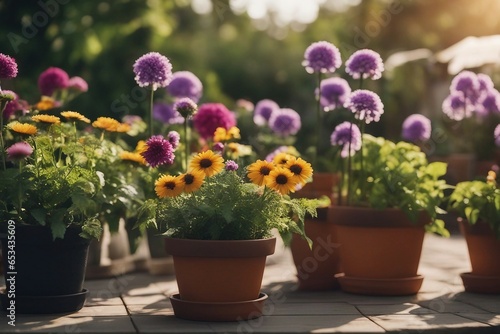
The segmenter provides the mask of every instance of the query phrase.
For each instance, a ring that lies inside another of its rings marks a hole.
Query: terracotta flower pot
[[[298,285],[299,290],[317,291],[335,289],[339,287],[335,274],[341,273],[337,239],[334,230],[334,225],[328,222],[327,217],[328,208],[319,208],[317,218],[306,218],[305,223],[305,227],[306,235],[313,241],[312,250],[306,241],[300,236],[294,234],[290,246],[295,266],[297,271]]]
[[[335,227],[335,231],[340,247],[340,260],[344,275],[338,275],[340,286],[344,291],[356,293],[382,295],[403,295],[417,293],[421,286],[424,277],[417,274],[425,230],[423,226],[429,222],[428,216],[422,213],[416,223],[412,223],[400,209],[392,209],[378,210],[369,208],[334,206],[329,210],[329,218]]]
[[[496,237],[489,224],[479,221],[474,225],[470,225],[467,220],[458,219],[461,232],[464,236],[467,244],[472,270],[470,273],[463,273],[461,276],[466,291],[470,292],[485,293],[500,293],[500,239]]]
[[[244,310],[238,316],[242,319],[253,318],[262,315],[253,308],[249,314],[244,306],[249,306],[263,300],[260,290],[267,256],[273,254],[275,249],[276,238],[252,240],[228,240],[221,241],[166,238],[165,243],[166,251],[173,256],[175,272],[180,295],[171,297],[176,313],[175,303],[183,303],[182,314],[175,314],[181,317],[196,320],[236,321],[233,314],[226,317],[224,314],[213,317],[203,313],[192,313],[186,312],[185,308],[191,305],[194,312],[217,308],[223,312],[229,304],[243,306]],[[207,302],[210,307],[204,308]]]
[[[333,201],[335,196],[334,193],[334,187],[338,184],[339,180],[339,175],[334,173],[316,172],[315,171],[312,182],[305,184],[303,188],[297,191],[296,195],[300,197],[311,198],[317,198],[323,196],[327,196]]]

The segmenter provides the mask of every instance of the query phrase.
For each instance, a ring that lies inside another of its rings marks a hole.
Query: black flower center
[[[276,177],[276,183],[282,185],[284,185],[288,183],[288,179],[286,175],[281,174]]]
[[[302,167],[298,165],[293,165],[289,168],[292,173],[296,175],[300,175],[302,172]]]
[[[263,166],[265,167],[261,167],[260,170],[260,174],[263,175],[269,175],[270,171],[271,171],[270,168]]]
[[[208,167],[212,166],[212,161],[209,159],[202,159],[199,164],[203,168],[210,168]]]
[[[165,184],[165,188],[169,189],[170,190],[174,190],[176,186],[175,182],[166,182]]]
[[[191,185],[194,181],[194,176],[190,174],[186,174],[184,177],[184,181],[186,185]]]

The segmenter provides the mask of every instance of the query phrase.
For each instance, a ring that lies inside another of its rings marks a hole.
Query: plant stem
[[[350,203],[351,196],[352,176],[352,161],[351,152],[352,132],[353,124],[351,121],[350,125],[349,134],[350,132],[350,137],[348,145],[348,150],[347,163],[348,163],[347,170],[348,168],[347,174],[348,172],[347,181],[347,193],[346,204],[349,205]]]
[[[4,126],[3,121],[3,112],[8,102],[6,101],[2,101],[0,107],[0,147],[2,151],[1,150],[2,164],[3,170],[6,170],[5,149],[3,135],[3,130]],[[1,87],[0,89],[0,94],[1,92]]]
[[[151,88],[150,102],[149,117],[149,137],[152,137],[153,135],[153,102],[154,90],[155,89]]]
[[[321,107],[320,98],[321,94],[320,87],[322,79],[322,73],[318,71],[317,91],[318,89],[316,96],[316,117],[315,146],[312,164],[315,168],[318,168],[317,163],[318,165],[318,153],[321,140],[321,125],[322,127],[321,118]]]
[[[183,170],[186,171],[187,171],[188,166],[189,150],[190,152],[189,148],[190,142],[188,131],[189,133],[188,124],[188,118],[186,115],[184,122],[184,131],[185,151],[185,156],[183,162]]]

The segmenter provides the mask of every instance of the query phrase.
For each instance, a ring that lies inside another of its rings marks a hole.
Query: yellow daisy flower
[[[122,160],[126,160],[135,162],[139,163],[143,165],[147,165],[146,161],[142,155],[138,153],[134,152],[131,152],[125,151],[120,153],[120,157]]]
[[[204,172],[206,176],[211,176],[220,172],[224,167],[224,162],[223,158],[219,155],[210,150],[206,150],[208,151],[202,152],[197,155],[191,160],[190,167],[192,170]]]
[[[136,153],[140,153],[147,149],[146,141],[142,140],[140,140],[137,144],[135,150]]]
[[[240,139],[241,137],[239,128],[238,128],[234,126],[227,130],[223,127],[219,127],[215,130],[213,140],[215,142],[223,142],[228,141],[232,139]]]
[[[188,193],[193,192],[199,189],[203,183],[204,177],[205,179],[205,175],[202,171],[198,171],[192,170],[180,175],[181,182],[183,183],[184,187],[184,192]]]
[[[288,169],[284,167],[277,167],[271,171],[269,175],[268,182],[268,186],[283,195],[285,195],[291,192],[294,192],[297,184],[293,179],[294,177],[293,173]]]
[[[215,142],[222,142],[226,140],[227,133],[226,129],[222,127],[218,127],[215,131],[214,133],[213,140]]]
[[[92,123],[92,126],[96,128],[104,129],[104,130],[112,132],[116,132],[121,123],[118,121],[112,118],[108,117],[98,117],[97,120]]]
[[[37,122],[40,122],[54,124],[59,124],[60,122],[60,118],[56,116],[44,114],[40,114],[38,115],[32,116],[31,119]]]
[[[283,152],[280,153],[279,153],[273,158],[273,162],[277,165],[286,165],[286,164],[293,156],[287,153]]]
[[[262,160],[258,160],[247,167],[248,177],[253,183],[259,185],[257,186],[262,186],[267,184],[267,180],[270,173],[275,167],[273,163],[266,161]]]
[[[291,157],[288,161],[285,167],[289,169],[293,174],[294,181],[298,184],[305,184],[312,175],[313,171],[311,164],[300,158]]]
[[[183,190],[183,185],[179,177],[180,176],[162,175],[155,183],[155,191],[158,197],[162,198],[169,197],[175,197],[181,194]]]
[[[238,127],[232,126],[227,132],[228,135],[230,139],[241,139],[240,130]]]
[[[77,112],[73,111],[64,111],[60,113],[61,115],[62,116],[69,120],[72,119],[74,119],[85,122],[86,123],[90,123],[90,119]]]
[[[124,123],[120,123],[115,131],[118,132],[126,133],[126,132],[130,131],[131,127],[129,124]]]
[[[32,135],[36,134],[37,130],[36,126],[30,124],[17,122],[13,122],[8,125],[8,126],[11,130],[21,134]]]
[[[43,111],[52,109],[59,106],[60,105],[57,101],[50,97],[46,96],[42,96],[40,101],[35,105],[35,108],[40,111]]]

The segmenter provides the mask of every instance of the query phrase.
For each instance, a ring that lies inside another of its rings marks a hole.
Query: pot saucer
[[[394,296],[411,295],[415,294],[420,290],[424,277],[420,275],[413,277],[386,279],[381,279],[354,277],[346,276],[342,273],[335,276],[338,280],[343,291],[356,294],[389,296]]]
[[[465,292],[496,294],[500,294],[500,277],[481,276],[475,275],[469,272],[460,274],[464,286]]]
[[[180,299],[180,294],[175,294],[169,297],[174,311],[175,316],[184,319],[202,321],[237,321],[254,319],[262,316],[262,311],[264,303],[268,296],[264,293],[260,293],[258,299],[239,302],[201,302],[187,301]]]
[[[75,294],[48,296],[22,296],[16,295],[14,299],[15,311],[16,314],[45,314],[72,313],[78,311],[83,307],[89,291],[84,289],[80,292]],[[11,305],[11,303],[5,290],[0,291],[0,300],[3,311],[10,312],[6,309]]]

